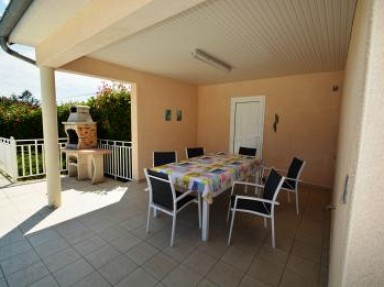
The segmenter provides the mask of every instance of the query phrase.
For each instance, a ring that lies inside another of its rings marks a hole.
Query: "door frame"
[[[256,157],[262,159],[263,157],[263,148],[264,142],[263,138],[264,134],[264,128],[265,106],[265,95],[258,95],[254,96],[234,97],[231,98],[230,111],[230,132],[229,151],[234,154],[234,145],[233,140],[234,142],[235,124],[235,107],[237,103],[252,102],[258,101],[261,105],[261,124],[262,128],[261,139],[261,150],[257,153]]]

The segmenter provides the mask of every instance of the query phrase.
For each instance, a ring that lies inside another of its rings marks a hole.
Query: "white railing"
[[[133,179],[132,178],[132,147],[131,142],[125,141],[117,141],[105,139],[99,139],[98,148],[108,149],[112,151],[112,153],[104,157],[104,173],[108,175],[112,176],[117,179],[118,178],[129,180]]]
[[[0,137],[0,169],[10,176],[15,179],[19,179],[45,175],[44,143],[44,139],[32,139],[16,140],[11,137],[10,139]],[[115,178],[130,180],[132,179],[132,170],[131,159],[132,157],[131,142],[123,141],[103,140],[99,140],[99,147],[102,148],[111,150],[112,154],[106,156],[104,160],[104,173]],[[64,153],[60,152],[59,164],[61,173],[67,171],[66,157]],[[58,147],[59,149],[64,148],[68,138],[59,138]]]

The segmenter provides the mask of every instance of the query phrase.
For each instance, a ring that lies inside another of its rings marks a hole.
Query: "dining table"
[[[155,167],[152,169],[155,171],[168,174],[170,179],[177,190],[194,190],[199,194],[202,201],[202,231],[201,235],[202,241],[207,241],[209,237],[209,210],[211,205],[216,197],[232,187],[233,180],[242,180],[248,177],[254,172],[257,165],[256,157],[233,154],[219,153],[214,153],[192,158],[178,162]]]

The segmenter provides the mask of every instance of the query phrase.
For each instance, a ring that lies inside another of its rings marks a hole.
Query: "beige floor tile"
[[[248,276],[244,276],[239,286],[240,287],[268,287],[271,285],[267,285],[267,284],[253,278]]]
[[[82,241],[78,243],[73,246],[80,254],[85,255],[86,255],[95,251],[99,249],[107,244],[104,240],[99,237],[95,235],[95,236],[87,238]]]
[[[126,252],[136,245],[141,242],[141,239],[131,234],[125,234],[114,240],[109,243],[111,245],[118,250],[123,253]]]
[[[31,285],[28,286],[32,287],[54,287],[59,286],[57,282],[56,281],[53,276],[49,275],[39,280]]]
[[[10,287],[17,286],[17,287],[22,286],[26,286],[31,284],[48,275],[48,271],[45,267],[41,262],[37,262],[24,268],[14,273],[13,273],[9,276],[7,276],[7,280]]]
[[[105,278],[112,284],[114,285],[115,284],[128,275],[134,271],[138,266],[138,265],[124,255],[121,255],[113,259],[106,264],[99,268],[99,271],[103,276]]]
[[[307,260],[297,256],[291,255],[288,260],[287,266],[286,269],[302,277],[303,278],[308,282],[310,282],[314,284],[317,282],[320,269],[320,267],[319,263],[312,261]]]
[[[247,272],[247,275],[253,278],[273,286],[277,286],[284,270],[284,267],[280,265],[273,264],[268,262],[267,261],[256,258],[252,264]]]
[[[73,286],[80,287],[107,287],[112,286],[111,284],[107,282],[107,280],[102,277],[99,273],[95,271],[76,282],[75,283]]]
[[[198,284],[197,286],[200,287],[217,287],[220,286],[212,282],[205,278],[203,278]]]
[[[69,286],[73,284],[94,271],[94,270],[91,265],[87,263],[84,259],[81,259],[77,261],[64,267],[53,273],[53,275],[61,287],[62,286]]]
[[[4,274],[8,275],[36,262],[40,261],[40,260],[35,251],[31,249],[17,255],[9,257],[5,260],[0,262],[0,265],[4,273]],[[0,273],[2,274],[1,270]]]
[[[93,252],[85,256],[85,257],[89,263],[90,262],[95,268],[99,268],[113,259],[117,257],[121,254],[116,249],[111,246],[107,244]]]
[[[313,287],[317,286],[316,283],[310,282],[309,282],[302,277],[298,275],[287,270],[284,274],[280,285],[282,287]]]
[[[114,225],[106,228],[99,232],[97,235],[107,242],[113,241],[114,240],[122,236],[127,234],[127,232],[123,229],[120,227],[116,225]]]
[[[233,266],[234,267],[243,271],[246,271],[249,267],[254,257],[255,256],[253,252],[247,252],[247,249],[240,249],[233,246],[232,246],[228,248],[228,250],[221,258],[222,261]]]
[[[125,253],[127,257],[134,261],[136,264],[141,265],[151,258],[152,257],[159,252],[157,249],[145,242],[140,242],[142,243],[137,244],[126,253]]]
[[[257,256],[258,259],[274,264],[281,266],[285,266],[287,262],[288,257],[288,253],[281,250],[277,248],[273,248],[268,244],[264,244],[258,253]]]
[[[205,276],[211,270],[213,266],[217,263],[218,259],[214,257],[199,250],[195,250],[194,252],[190,254],[183,264],[203,276]]]
[[[139,268],[119,282],[116,286],[118,287],[135,286],[146,287],[159,286],[158,283],[158,279],[152,276],[148,273],[142,268]]]
[[[196,286],[198,283],[202,278],[203,277],[196,272],[182,265],[179,265],[178,267],[169,274],[162,280],[162,284],[169,287],[178,286]]]
[[[177,265],[177,262],[162,253],[158,253],[145,263],[142,266],[146,272],[150,273],[150,274],[158,279],[162,279],[169,273],[173,270],[174,270]]]
[[[313,261],[320,262],[321,260],[321,248],[308,243],[304,243],[299,241],[294,241],[293,246],[291,253],[294,255]]]
[[[221,261],[219,261],[206,276],[207,279],[220,286],[236,286],[240,281],[243,275],[243,274],[240,270],[235,268],[228,264]]]
[[[52,272],[54,272],[59,269],[63,267],[80,259],[81,257],[79,253],[74,249],[70,247],[70,248],[65,249],[56,253],[50,255],[44,258],[43,259],[44,262],[48,269]]]

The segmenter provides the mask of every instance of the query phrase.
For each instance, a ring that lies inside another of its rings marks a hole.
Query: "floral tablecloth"
[[[192,158],[186,161],[164,165],[153,168],[155,171],[169,174],[172,181],[177,189],[178,188],[198,191],[208,203],[212,203],[214,197],[232,186],[232,181],[245,178],[253,171],[256,165],[256,161],[254,157],[251,157],[239,155],[232,155],[219,154],[215,155],[206,155],[199,157]]]

